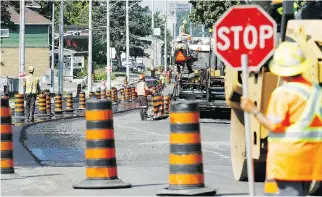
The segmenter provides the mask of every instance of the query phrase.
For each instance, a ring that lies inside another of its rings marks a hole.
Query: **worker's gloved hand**
[[[246,111],[250,113],[252,113],[256,111],[257,111],[257,109],[253,101],[248,98],[241,97],[241,102],[240,107],[241,105],[242,110]]]

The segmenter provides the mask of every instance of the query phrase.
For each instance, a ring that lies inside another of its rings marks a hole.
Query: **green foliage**
[[[11,27],[14,25],[12,21],[11,22],[11,17],[9,11],[8,12],[8,7],[11,6],[19,13],[19,1],[1,1],[0,6],[1,4],[1,22],[0,20],[1,25],[3,25]]]
[[[199,0],[195,0],[193,1],[189,1],[189,3],[191,3],[193,7],[190,15],[189,16],[190,20],[195,23],[204,24],[208,27],[212,27],[213,25],[229,7],[239,4],[239,1],[224,0],[218,1],[209,1]]]

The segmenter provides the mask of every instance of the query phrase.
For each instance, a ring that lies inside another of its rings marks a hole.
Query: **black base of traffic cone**
[[[75,189],[109,189],[126,188],[130,188],[131,186],[131,184],[125,183],[121,180],[119,179],[108,180],[110,179],[102,179],[98,180],[92,179],[86,179],[75,185],[73,185],[74,190]]]
[[[165,189],[158,192],[157,193],[156,195],[159,196],[173,196],[177,195],[184,196],[211,196],[215,195],[217,191],[214,189],[206,187],[202,187],[204,188],[188,189],[181,189],[176,190],[165,188]]]

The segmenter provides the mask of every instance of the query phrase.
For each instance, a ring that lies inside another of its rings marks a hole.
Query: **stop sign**
[[[248,54],[248,69],[252,71],[256,71],[267,61],[274,51],[276,35],[276,23],[261,7],[254,5],[248,5],[246,6],[235,6],[229,9],[216,23],[214,27],[213,35],[215,39],[215,49],[216,53],[226,65],[228,65],[238,70],[241,70],[241,54]]]

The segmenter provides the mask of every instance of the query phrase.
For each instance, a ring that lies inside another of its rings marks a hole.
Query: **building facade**
[[[35,69],[35,75],[39,77],[43,76],[50,67],[50,52],[49,33],[50,29],[51,21],[47,19],[35,12],[27,8],[25,10],[25,67],[26,71],[29,66],[33,66]],[[11,20],[14,24],[13,28],[3,27],[2,26],[2,30],[10,31],[9,33],[1,36],[1,49],[0,76],[3,77],[18,78],[19,72],[19,30],[20,18],[19,14],[12,8],[7,9],[9,10],[11,16]]]

